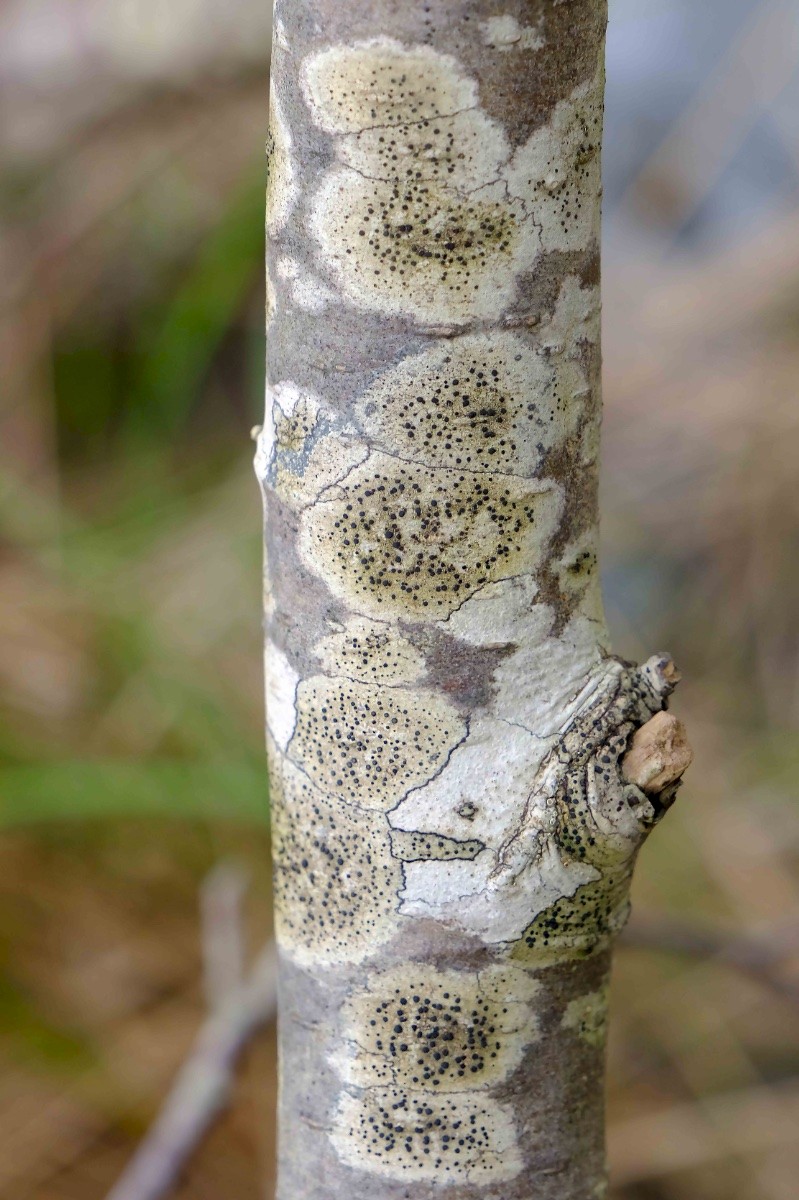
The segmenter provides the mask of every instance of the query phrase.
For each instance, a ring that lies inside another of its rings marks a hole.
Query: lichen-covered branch
[[[281,975],[280,1200],[419,1200],[444,1194],[467,1200],[577,1200],[600,1195],[604,1182],[602,1078],[610,945],[625,919],[635,853],[669,804],[689,757],[681,732],[663,712],[677,676],[665,654],[636,669],[609,653],[597,571],[597,465],[600,415],[599,236],[605,0],[434,0],[414,6],[386,0],[277,0],[274,25],[267,258],[268,392],[256,463],[266,507],[267,707]]]

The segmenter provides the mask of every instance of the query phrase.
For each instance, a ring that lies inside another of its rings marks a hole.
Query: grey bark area
[[[275,11],[267,217],[267,405],[256,458],[266,509],[267,715],[280,972],[281,1067],[279,1200],[424,1200],[441,1195],[469,1200],[576,1200],[604,1193],[603,1065],[611,943],[625,919],[637,849],[670,803],[689,757],[680,723],[664,711],[678,675],[666,654],[635,668],[609,652],[597,572],[597,468],[600,413],[599,234],[605,0],[279,0]]]

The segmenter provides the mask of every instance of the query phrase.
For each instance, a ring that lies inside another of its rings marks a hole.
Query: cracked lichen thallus
[[[626,918],[632,869],[639,846],[673,797],[679,770],[659,770],[659,792],[645,791],[625,773],[624,760],[636,732],[664,708],[677,676],[666,655],[634,668],[610,654],[598,583],[596,491],[600,394],[598,255],[604,11],[598,0],[515,0],[504,14],[481,0],[410,5],[292,2],[276,9],[271,103],[267,281],[268,389],[256,463],[266,505],[267,714],[281,989],[280,1200],[449,1196],[518,1200],[599,1196],[604,1185],[602,1081],[610,942]]]

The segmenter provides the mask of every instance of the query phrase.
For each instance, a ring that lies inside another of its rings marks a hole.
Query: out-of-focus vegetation
[[[263,345],[262,215],[268,39],[266,11],[208,0],[169,4],[25,2],[0,6],[0,89],[7,114],[0,185],[3,388],[0,464],[3,546],[0,562],[0,1054],[5,1065],[0,1090],[0,1195],[15,1200],[93,1200],[103,1196],[148,1124],[202,1014],[198,888],[215,862],[232,856],[250,869],[249,935],[255,947],[268,919],[268,855],[260,664],[260,507],[250,465],[249,428],[260,419]],[[604,566],[609,615],[619,651],[634,658],[668,647],[686,674],[676,708],[689,723],[698,755],[676,808],[646,848],[637,879],[637,914],[655,933],[666,917],[770,947],[778,981],[796,984],[799,902],[795,792],[799,754],[799,591],[797,502],[799,338],[799,123],[792,116],[799,59],[799,17],[789,4],[715,0],[699,7],[674,0],[616,0],[611,6],[606,180]],[[799,1105],[799,1051],[794,1010],[779,990],[727,966],[674,953],[667,936],[619,952],[611,1065],[611,1156],[618,1196],[630,1200],[792,1200],[799,1166],[794,1145]],[[180,1193],[187,1199],[256,1197],[273,1147],[265,1114],[275,1082],[270,1037],[253,1048],[232,1109],[190,1167]]]

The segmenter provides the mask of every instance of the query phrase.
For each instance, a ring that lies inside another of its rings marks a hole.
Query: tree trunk
[[[626,918],[631,871],[639,845],[671,800],[688,757],[678,722],[659,714],[678,676],[666,655],[636,669],[609,654],[597,573],[597,462],[600,409],[599,213],[605,0],[282,0],[274,24],[268,219],[268,397],[256,462],[266,504],[267,706],[279,947],[281,1070],[279,1200],[420,1200],[439,1196],[499,1200],[586,1200],[604,1189],[603,1070],[610,944]]]

